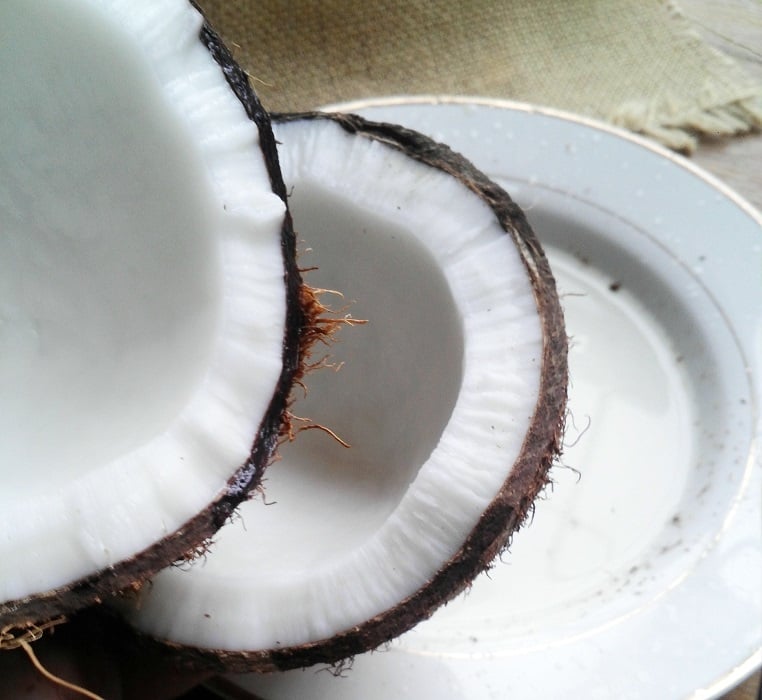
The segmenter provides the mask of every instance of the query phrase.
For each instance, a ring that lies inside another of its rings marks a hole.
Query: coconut
[[[0,629],[42,621],[104,598],[187,555],[212,535],[257,483],[276,443],[292,382],[300,367],[300,334],[306,322],[300,299],[308,297],[295,264],[295,245],[270,122],[242,72],[188,0],[4,0],[0,5],[0,95],[0,417]]]
[[[307,427],[324,426],[341,440],[317,429],[297,435],[266,473],[265,497],[242,504],[238,519],[219,531],[207,554],[190,565],[163,570],[131,600],[123,614],[143,636],[159,641],[189,664],[221,670],[265,671],[336,662],[384,644],[432,613],[491,565],[529,514],[559,449],[566,404],[567,344],[561,308],[547,260],[523,213],[508,194],[449,148],[412,131],[347,115],[306,114],[277,117],[274,126],[291,209],[317,286],[344,291],[347,313],[368,323],[343,336],[330,352],[336,370],[310,374],[306,394],[293,405]]]

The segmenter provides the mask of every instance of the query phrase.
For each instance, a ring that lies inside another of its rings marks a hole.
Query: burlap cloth
[[[289,111],[308,109],[331,103],[373,96],[428,94],[451,94],[506,98],[569,110],[606,120],[654,137],[673,148],[691,151],[699,134],[727,135],[762,127],[762,87],[722,54],[706,45],[672,3],[661,0],[468,0],[459,3],[433,0],[386,0],[365,2],[352,0],[200,0],[201,7],[251,76],[265,106],[272,110]]]

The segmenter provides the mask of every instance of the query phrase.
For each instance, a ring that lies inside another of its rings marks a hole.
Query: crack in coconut
[[[259,481],[278,440],[292,382],[301,369],[305,293],[295,259],[295,241],[269,118],[241,71],[197,10],[186,0],[4,0],[0,5],[0,83],[5,117],[0,123],[0,467],[4,487],[0,501],[0,625],[22,626],[72,611],[131,586],[207,541]]]
[[[354,446],[347,451],[321,435],[304,435],[281,450],[280,461],[268,471],[267,492],[273,507],[251,502],[242,505],[241,522],[221,529],[207,558],[185,571],[163,570],[122,613],[137,630],[190,665],[237,671],[286,669],[318,663],[334,663],[379,646],[407,630],[457,594],[492,563],[526,519],[561,447],[567,388],[567,340],[555,284],[546,259],[522,212],[504,191],[453,151],[413,131],[352,116],[308,114],[276,117],[282,172],[291,189],[289,202],[302,237],[314,250],[317,285],[341,288],[368,325],[341,339],[332,352],[342,372],[314,374],[299,410],[335,430]]]

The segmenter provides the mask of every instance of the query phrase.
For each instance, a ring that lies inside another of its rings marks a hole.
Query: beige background
[[[443,0],[379,0],[365,4],[349,0],[201,0],[205,12],[253,78],[266,108],[279,111],[305,110],[329,103],[379,95],[433,93],[503,97],[585,113],[653,136],[673,147],[690,150],[695,144],[694,132],[729,133],[762,124],[762,88],[706,44],[691,22],[663,0],[517,0],[505,2],[466,0],[456,3]]]

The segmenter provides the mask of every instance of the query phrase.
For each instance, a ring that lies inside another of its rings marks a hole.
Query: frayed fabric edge
[[[703,108],[697,107],[676,117],[677,110],[664,99],[652,102],[634,101],[623,104],[609,118],[612,123],[655,139],[671,149],[688,154],[693,153],[702,138],[717,138],[740,135],[762,129],[762,88],[758,93],[724,104]]]
[[[608,120],[617,125],[652,138],[672,149],[689,155],[695,151],[702,138],[718,138],[742,135],[762,129],[762,86],[750,86],[747,82],[746,89],[739,88],[737,99],[721,101],[710,88],[705,90],[699,103],[686,110],[686,105],[668,96],[660,96],[652,100],[637,100],[624,103],[607,116]],[[682,24],[682,32],[729,67],[735,65],[732,59],[721,51],[706,44],[698,28],[686,16],[677,0],[665,0],[664,4],[673,20]]]

